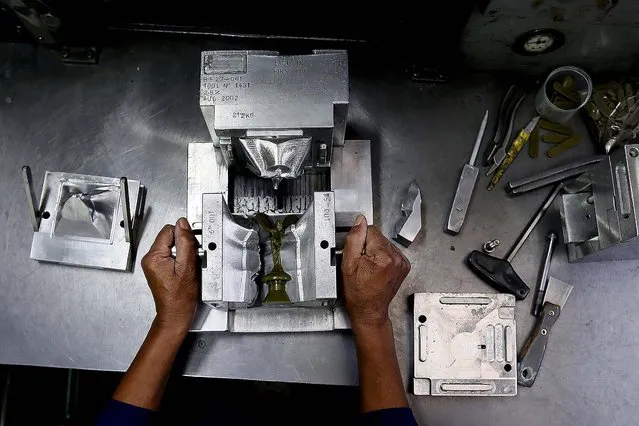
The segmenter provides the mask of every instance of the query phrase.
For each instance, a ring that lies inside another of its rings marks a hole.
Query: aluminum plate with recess
[[[448,396],[513,396],[517,394],[516,363],[516,329],[514,316],[515,296],[504,294],[465,293],[415,293],[414,301],[414,394],[419,395]]]
[[[41,212],[41,219],[33,235],[30,257],[34,260],[86,267],[119,270],[131,270],[134,245],[145,202],[145,187],[136,180],[128,180],[128,195],[131,225],[132,239],[128,242],[124,226],[124,221],[120,178],[46,171],[39,206],[35,211]]]

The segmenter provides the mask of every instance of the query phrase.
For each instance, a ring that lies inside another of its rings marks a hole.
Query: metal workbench
[[[99,66],[65,66],[48,52],[23,45],[0,45],[0,210],[4,225],[0,261],[0,363],[118,371],[126,370],[147,332],[155,310],[139,262],[162,225],[186,214],[186,160],[188,143],[211,140],[198,104],[200,43],[139,41],[103,51]],[[487,75],[466,75],[462,82],[432,87],[417,86],[404,75],[351,61],[350,135],[372,140],[375,221],[388,236],[398,216],[402,192],[413,177],[421,186],[425,209],[425,229],[409,249],[402,249],[414,267],[391,306],[396,344],[405,383],[412,377],[412,321],[407,297],[417,291],[493,292],[462,263],[468,253],[493,237],[503,241],[495,254],[504,254],[547,193],[548,189],[509,199],[501,188],[486,192],[487,178],[482,175],[461,236],[449,236],[443,230],[460,166],[467,160],[485,109],[492,111],[485,141],[490,137],[505,84]],[[559,247],[550,273],[576,287],[553,331],[542,369],[533,389],[521,388],[515,398],[451,398],[409,397],[418,419],[425,424],[477,425],[626,424],[636,423],[639,350],[637,276],[639,261],[567,265],[563,246]],[[39,263],[28,259],[32,236],[19,170],[22,164],[32,165],[37,192],[46,170],[128,177],[142,181],[148,187],[147,206],[134,273],[112,272]],[[224,334],[191,334],[182,367],[185,375],[347,385],[357,384],[356,356],[350,332],[234,335]],[[533,288],[541,261],[545,236],[558,214],[555,210],[540,224],[513,263],[517,271]],[[505,176],[505,180],[567,159],[529,159],[524,152]],[[531,297],[517,304],[516,317],[519,348],[532,328]],[[525,126],[532,108],[530,97],[518,116],[515,126]],[[239,47],[210,43],[205,48]],[[569,155],[587,156],[585,148]]]

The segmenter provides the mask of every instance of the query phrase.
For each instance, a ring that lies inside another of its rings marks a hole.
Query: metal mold
[[[372,200],[371,152],[369,141],[343,141],[349,100],[348,60],[346,50],[325,50],[306,55],[281,56],[272,51],[204,51],[201,58],[200,106],[213,142],[189,144],[188,171],[188,218],[196,232],[206,254],[206,265],[203,270],[203,307],[194,328],[200,330],[224,330],[234,332],[276,332],[325,331],[349,327],[349,321],[338,301],[336,259],[344,228],[350,228],[359,213],[373,223]]]
[[[512,295],[479,293],[415,293],[414,301],[414,394],[419,395],[448,396],[514,396],[517,392],[516,326],[514,317],[515,299]]]
[[[564,241],[567,246],[569,261],[599,261],[639,259],[639,159],[633,155],[639,147],[639,145],[627,145],[605,158],[580,178],[580,185],[575,185],[578,191],[562,195],[560,208]]]
[[[344,146],[335,147],[337,161],[331,167],[330,186],[324,191],[315,191],[303,196],[297,196],[297,204],[288,196],[282,209],[272,209],[276,194],[265,196],[260,190],[273,191],[271,186],[254,185],[262,179],[230,174],[220,149],[209,143],[190,143],[188,150],[188,175],[187,218],[196,231],[206,258],[205,267],[202,271],[202,303],[192,331],[273,332],[326,331],[349,328],[348,317],[337,301],[337,267],[335,261],[335,252],[339,241],[337,228],[351,227],[356,214],[364,214],[372,223],[372,199],[370,153],[370,141],[347,141]],[[284,270],[291,275],[292,280],[285,285],[291,304],[284,306],[265,305],[263,301],[266,291],[258,286],[257,276],[260,270],[268,271],[273,267],[268,239],[260,242],[256,226],[249,219],[257,212],[263,212],[275,219],[294,214],[299,218],[285,233],[281,253]],[[309,176],[304,175],[290,182],[297,182]]]
[[[45,175],[40,202],[36,205],[30,170],[26,165],[23,169],[23,176],[31,220],[34,233],[30,256],[34,260],[88,267],[122,270],[129,270],[131,266],[133,248],[138,227],[143,213],[145,189],[139,181],[116,178],[47,171]]]
[[[215,307],[234,308],[244,307],[255,302],[257,295],[257,287],[254,280],[260,268],[259,247],[258,235],[256,231],[236,223],[230,213],[222,194],[218,193],[204,193],[202,197],[202,247],[206,252],[206,262],[202,270],[202,301]]]
[[[227,165],[239,164],[241,168],[247,167],[260,177],[272,179],[276,189],[282,179],[296,179],[302,168],[330,167],[334,146],[343,146],[349,99],[348,60],[346,50],[319,50],[307,55],[280,56],[276,51],[204,51],[201,58],[200,106],[215,145],[220,148]]]

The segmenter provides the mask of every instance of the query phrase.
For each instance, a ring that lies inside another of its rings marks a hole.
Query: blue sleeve
[[[111,400],[105,407],[100,414],[94,425],[95,426],[110,426],[114,425],[121,426],[149,426],[153,424],[156,413],[150,410],[128,404],[115,400]]]
[[[410,408],[406,407],[400,408],[393,408],[378,410],[362,414],[362,424],[366,426],[384,426],[388,425],[405,426],[417,426],[417,423]]]

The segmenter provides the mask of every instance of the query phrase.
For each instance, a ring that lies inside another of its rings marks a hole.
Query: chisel
[[[546,349],[551,328],[557,320],[573,288],[574,287],[564,282],[553,277],[549,277],[544,299],[544,303],[535,327],[525,343],[519,355],[518,376],[518,384],[523,386],[530,387],[534,384],[536,378],[539,372]]]

